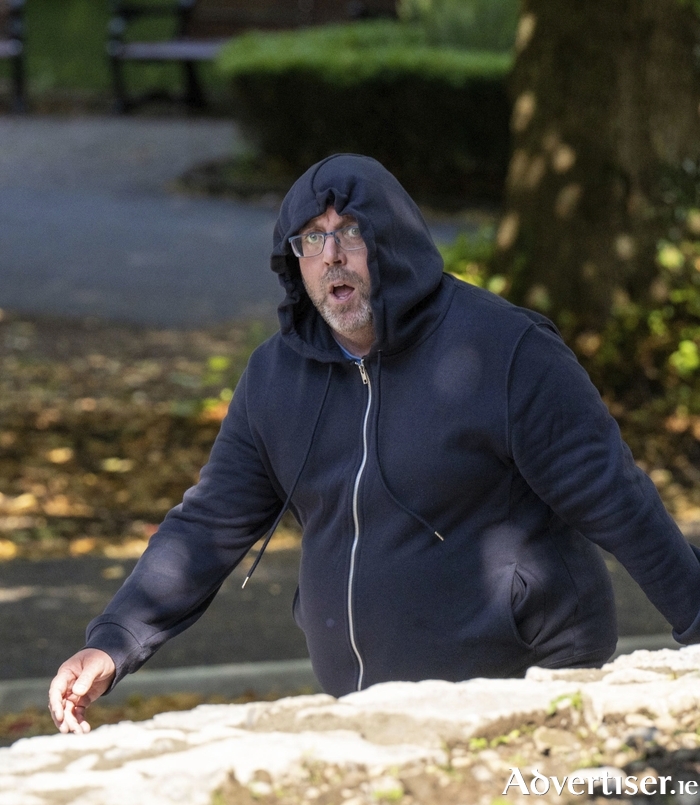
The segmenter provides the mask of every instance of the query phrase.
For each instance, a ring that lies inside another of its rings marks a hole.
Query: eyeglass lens
[[[296,256],[301,257],[307,257],[316,256],[322,253],[327,237],[333,236],[337,245],[344,250],[351,250],[363,248],[365,244],[358,225],[354,224],[331,232],[310,232],[290,238],[289,241]]]

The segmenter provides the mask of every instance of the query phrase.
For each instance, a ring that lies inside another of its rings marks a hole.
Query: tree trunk
[[[656,274],[656,245],[669,226],[663,212],[663,181],[668,172],[695,169],[700,152],[700,22],[695,12],[680,0],[524,0],[516,44],[517,56],[512,81],[514,108],[512,120],[513,150],[507,182],[506,207],[497,235],[496,269],[511,279],[511,300],[546,311],[571,335],[602,326],[616,298],[645,299]]]

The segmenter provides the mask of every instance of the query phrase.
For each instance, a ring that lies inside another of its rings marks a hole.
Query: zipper
[[[372,402],[372,387],[362,359],[357,364],[363,382],[368,388],[368,395],[362,430],[363,442],[363,457],[355,479],[352,505],[354,525],[354,538],[351,551],[350,565],[348,581],[348,595],[347,599],[349,631],[352,649],[359,666],[357,690],[361,690],[364,676],[364,663],[356,643],[353,604],[353,587],[355,572],[355,561],[360,532],[358,508],[359,486],[366,464],[368,455],[367,434],[368,421]]]
[[[369,385],[369,379],[366,370],[364,366],[363,361],[357,363],[364,385]],[[370,391],[371,394],[371,388]]]

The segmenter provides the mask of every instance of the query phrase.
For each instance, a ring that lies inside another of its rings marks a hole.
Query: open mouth
[[[331,291],[331,295],[340,302],[346,302],[351,296],[355,289],[351,286],[344,283],[333,284]]]

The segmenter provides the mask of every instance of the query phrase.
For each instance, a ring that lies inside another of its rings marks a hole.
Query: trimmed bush
[[[481,52],[430,45],[422,28],[383,20],[336,26],[326,26],[293,32],[267,33],[251,32],[231,42],[222,53],[218,66],[234,87],[237,118],[254,148],[296,176],[314,162],[340,150],[375,156],[402,181],[408,190],[424,202],[499,200],[508,160],[510,109],[504,82],[512,61],[509,53]]]
[[[509,50],[514,44],[520,8],[520,0],[400,0],[398,7],[399,16],[404,21],[418,23],[422,28],[429,43],[441,45],[454,45],[465,48],[489,50]]]

